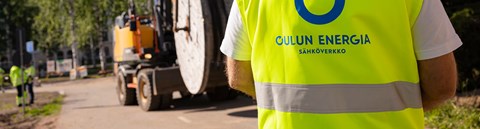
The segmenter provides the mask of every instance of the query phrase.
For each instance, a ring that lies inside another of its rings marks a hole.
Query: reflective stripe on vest
[[[279,84],[257,83],[255,84],[256,88],[257,101],[258,107],[285,112],[319,113],[329,114],[327,113],[343,113],[366,112],[398,111],[408,108],[422,108],[422,105],[419,86],[417,84],[406,82],[394,82],[387,84],[365,85],[347,85],[343,84],[329,85],[293,85]]]
[[[395,128],[402,129],[423,128],[423,114],[419,86],[419,79],[411,29],[415,22],[423,4],[423,0],[397,0],[393,1],[377,0],[236,0],[252,49],[251,53],[252,71],[256,84],[259,118],[259,128],[269,129],[352,128]]]

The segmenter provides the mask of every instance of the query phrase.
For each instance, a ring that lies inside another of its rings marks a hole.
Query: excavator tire
[[[152,78],[153,70],[149,69],[144,69],[139,72],[137,77],[138,79],[137,94],[137,100],[139,105],[142,110],[146,111],[150,111],[167,108],[169,107],[172,99],[172,94],[160,94],[154,95],[153,88],[153,83]]]
[[[124,74],[122,72],[118,72],[116,77],[117,85],[116,89],[120,105],[126,106],[127,105],[133,105],[137,104],[137,102],[135,94],[135,89],[129,88],[127,86],[126,78]]]

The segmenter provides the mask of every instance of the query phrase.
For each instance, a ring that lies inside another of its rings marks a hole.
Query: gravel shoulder
[[[35,94],[36,96],[36,103],[32,105],[27,106],[26,108],[28,111],[26,115],[22,115],[22,107],[17,107],[15,101],[16,93],[0,93],[0,128],[5,129],[26,129],[30,128],[43,129],[51,129],[55,128],[55,123],[58,117],[58,114],[46,115],[35,115],[30,111],[36,110],[40,110],[46,105],[53,102],[56,98],[60,97],[60,94],[56,92],[39,92]]]

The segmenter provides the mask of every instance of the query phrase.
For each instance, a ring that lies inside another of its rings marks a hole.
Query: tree
[[[33,18],[36,14],[37,8],[28,2],[28,0],[1,0],[0,3],[0,50],[2,55],[8,58],[12,58],[10,54],[13,54],[12,48],[17,48],[15,44],[19,44],[16,38],[16,32],[15,34],[16,29],[23,28],[26,32],[26,37],[29,38],[31,34],[31,25],[33,21]],[[13,59],[7,59],[11,61]]]
[[[65,12],[62,7],[64,5],[59,4],[60,0],[39,0],[32,2],[39,7],[39,13],[34,18],[35,22],[33,24],[33,39],[38,43],[37,47],[40,49],[45,50],[47,54],[52,53],[56,53],[61,47],[58,47],[67,41],[65,30],[65,20],[66,22]]]
[[[111,30],[112,24],[111,26],[109,20],[113,20],[114,16],[120,14],[121,10],[125,10],[127,5],[126,1],[110,0],[32,0],[40,9],[39,14],[35,18],[34,26],[36,35],[35,38],[40,44],[41,48],[45,50],[62,45],[71,46],[73,57],[76,58],[76,52],[77,48],[94,44],[92,41],[101,42],[103,37],[102,33]],[[74,59],[74,62],[78,62],[78,59]]]
[[[463,44],[460,48],[455,51],[455,54],[458,68],[460,85],[458,91],[468,91],[473,90],[480,87],[480,43],[479,45],[480,37],[477,35],[480,35],[480,2],[475,0],[444,0],[442,1],[446,8],[446,10],[449,15],[453,25],[457,33],[462,40]]]
[[[103,42],[103,38],[105,33],[112,30],[113,28],[113,19],[123,11],[127,9],[127,4],[126,0],[124,1],[101,0],[100,0],[93,5],[92,6],[93,18],[94,16],[95,20],[92,25],[96,28],[98,28],[97,31],[92,32],[92,35],[97,42],[99,43]],[[99,53],[98,53],[101,63],[101,71],[104,71],[106,62],[104,49],[103,45],[99,45]]]

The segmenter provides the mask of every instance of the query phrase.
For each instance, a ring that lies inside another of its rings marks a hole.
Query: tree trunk
[[[71,46],[72,54],[73,67],[75,70],[78,66],[82,65],[81,64],[78,59],[77,54],[78,54],[77,49],[77,44],[75,41],[74,44],[73,42]]]
[[[99,56],[101,68],[100,73],[104,73],[105,71],[105,55],[104,48],[105,48],[103,43],[104,39],[103,37],[104,33],[104,28],[107,27],[102,24],[99,24],[98,21],[95,25],[95,26],[100,29],[97,32],[99,48]],[[102,17],[102,15],[100,11],[95,11],[96,18],[97,17]],[[96,8],[99,9],[99,7]]]
[[[90,36],[90,49],[91,53],[90,51],[90,56],[92,63],[93,67],[96,67],[96,61],[94,57],[95,52],[94,49],[94,47],[95,49],[93,40]]]
[[[7,52],[7,64],[6,66],[10,68],[13,64],[13,60],[12,57],[14,56],[15,50],[13,48],[12,39],[9,39],[5,42],[7,42],[7,49],[8,47]],[[10,35],[9,27],[7,24],[6,28],[7,32],[7,35]]]
[[[105,54],[104,49],[105,47],[103,43],[103,32],[104,32],[102,28],[99,32],[98,34],[97,32],[98,37],[99,51],[99,56],[101,68],[100,72],[102,73],[106,71],[104,71],[105,69]]]
[[[105,55],[104,48],[105,48],[102,44],[101,47],[99,49],[99,56],[101,67],[101,71],[104,72],[105,70]]]
[[[74,4],[74,0],[69,0],[70,10],[71,24],[71,30],[70,30],[72,41],[71,47],[72,53],[73,69],[76,71],[77,68],[80,64],[78,60],[77,53],[77,46],[75,30],[75,13]],[[78,74],[76,74],[77,76],[78,78]]]
[[[16,51],[10,48],[12,47],[8,47],[11,49],[7,49],[7,66],[10,67],[11,67],[13,63],[12,64],[13,60],[12,58],[15,52]]]

